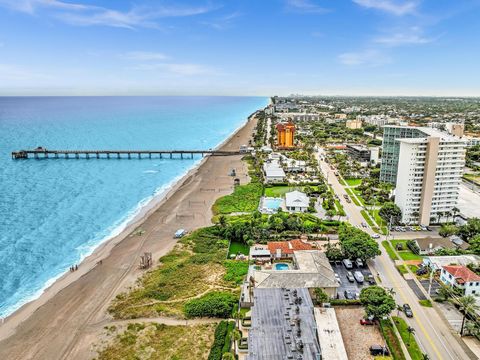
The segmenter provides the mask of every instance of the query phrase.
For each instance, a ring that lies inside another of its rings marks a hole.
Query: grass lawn
[[[408,271],[406,267],[404,266],[406,265],[397,265],[396,268],[399,272],[399,273],[403,275],[407,273],[408,273]]]
[[[392,244],[395,249],[396,249],[397,244],[402,244],[402,246],[403,250],[397,250],[398,253],[401,258],[402,259],[407,261],[410,260],[419,260],[421,261],[423,259],[422,256],[415,254],[408,248],[407,244],[407,240],[391,240]]]
[[[286,193],[295,189],[293,187],[285,186],[273,186],[271,187],[265,187],[264,191],[264,195],[267,197],[283,197],[285,193]]]
[[[169,360],[173,359],[192,360],[202,359],[207,360],[214,337],[214,333],[216,324],[205,324],[189,326],[168,326],[163,324],[149,323],[130,323],[124,332],[118,333],[111,326],[107,331],[107,336],[114,336],[108,346],[99,352],[97,359],[102,360],[133,359],[142,359]]]
[[[476,174],[468,173],[463,175],[464,178],[472,181],[478,184],[480,184],[480,174]]]
[[[408,325],[402,318],[393,316],[392,318],[400,334],[403,341],[407,348],[412,360],[423,360],[423,354],[418,345],[415,339],[414,334],[409,334],[407,330]]]
[[[337,214],[341,216],[346,216],[346,214],[343,207],[340,202],[340,201],[336,199],[334,200],[337,210],[338,208],[337,213]]]
[[[355,193],[358,199],[358,200],[361,204],[361,206],[365,206],[365,202],[361,195],[361,192],[359,190],[353,189],[353,193]]]
[[[338,179],[340,184],[343,186],[347,186],[347,183],[341,178]]]
[[[245,185],[237,186],[232,194],[224,196],[218,199],[217,200],[212,207],[213,214],[227,214],[235,212],[252,212],[258,208],[260,198],[263,192],[263,186],[259,183],[254,182]]]
[[[382,244],[390,258],[393,260],[399,260],[397,256],[392,248],[390,244],[387,240],[383,240],[385,241],[382,241]]]
[[[345,183],[346,182],[348,186],[358,186],[362,183],[362,179],[351,178],[349,179],[345,179]]]
[[[376,226],[368,215],[366,211],[367,210],[361,210],[361,213],[363,217],[370,227],[372,227],[372,228]]]
[[[387,223],[379,216],[379,210],[370,210],[369,212],[372,217],[373,217],[375,221],[381,228],[382,233],[385,235],[388,233]]]
[[[351,189],[347,188],[345,189],[346,191],[349,195],[351,199],[354,203],[354,204],[358,206],[362,206],[359,202],[355,197]]]
[[[419,267],[415,265],[410,264],[408,265],[407,265],[411,272],[412,271],[415,275],[416,271],[420,268]]]
[[[244,255],[248,256],[249,254],[250,247],[244,243],[232,242],[231,241],[230,246],[228,253],[228,258],[230,258],[230,255],[244,254]]]
[[[392,356],[394,360],[405,360],[405,356],[402,350],[401,343],[394,330],[393,325],[389,319],[384,320],[380,320],[380,327],[382,334],[385,339]]]
[[[399,255],[402,259],[407,261],[410,260],[419,260],[421,261],[423,259],[422,256],[415,254],[409,250],[405,250],[407,251],[398,251]]]
[[[426,300],[419,300],[419,304],[422,306],[427,307],[432,307],[432,304],[430,300],[428,299],[424,299]]]

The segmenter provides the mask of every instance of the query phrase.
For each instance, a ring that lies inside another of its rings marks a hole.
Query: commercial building
[[[428,225],[432,222],[440,222],[448,219],[444,215],[457,206],[462,175],[465,162],[465,141],[461,139],[432,128],[416,127],[385,126],[382,154],[382,162],[380,180],[396,184],[395,201],[402,211],[402,222],[409,224],[414,223]]]
[[[375,164],[379,162],[379,147],[368,147],[364,145],[360,144],[347,144],[346,147],[347,153],[354,159],[360,162],[365,162]]]
[[[361,120],[365,123],[370,125],[374,125],[380,127],[382,127],[389,124],[394,124],[399,122],[399,119],[393,118],[387,115],[376,115],[364,116],[360,115],[355,119],[360,120]]]
[[[357,119],[353,119],[355,120],[347,120],[346,123],[346,127],[349,129],[358,129],[362,128],[362,121]]]
[[[290,148],[294,147],[294,143],[295,125],[290,121],[286,123],[280,123],[276,125],[277,133],[277,147],[282,148]]]
[[[257,289],[253,292],[253,306],[251,312],[251,327],[248,332],[248,354],[245,360],[282,360],[289,359],[318,360],[322,359],[320,344],[318,339],[317,326],[315,320],[313,303],[307,290],[302,288]]]

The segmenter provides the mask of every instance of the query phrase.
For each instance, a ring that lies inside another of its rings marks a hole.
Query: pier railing
[[[132,157],[143,158],[150,158],[154,157],[158,158],[183,159],[193,158],[197,154],[201,155],[202,157],[207,155],[216,156],[229,156],[242,154],[240,151],[208,150],[51,150],[43,148],[38,148],[33,150],[22,150],[11,152],[12,159],[45,159],[49,158],[56,159],[63,158],[65,159],[74,158],[78,159],[83,158],[89,159],[94,158],[98,159],[103,158],[111,159],[109,158],[120,159],[124,158],[131,159]]]

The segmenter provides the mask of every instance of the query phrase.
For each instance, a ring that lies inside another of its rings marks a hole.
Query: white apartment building
[[[466,141],[432,128],[417,128],[422,136],[413,138],[399,138],[395,139],[399,144],[397,176],[396,181],[395,202],[402,211],[402,222],[408,224],[417,224],[426,225],[447,220],[446,214],[457,206],[460,185],[465,163],[465,153]]]

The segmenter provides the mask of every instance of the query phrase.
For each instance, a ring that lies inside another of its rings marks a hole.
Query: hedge
[[[221,360],[223,355],[223,349],[224,349],[229,328],[229,322],[225,321],[221,321],[216,327],[214,337],[214,341],[211,347],[209,355],[207,360]]]
[[[187,317],[208,317],[229,318],[232,313],[234,305],[237,303],[238,299],[234,294],[228,292],[214,291],[206,294],[199,298],[189,300],[184,306],[184,312]]]

